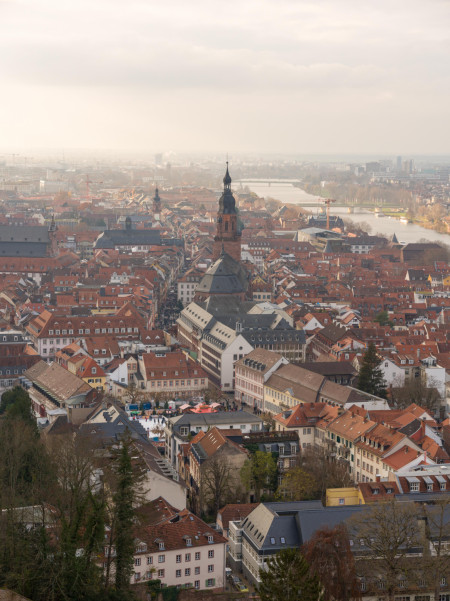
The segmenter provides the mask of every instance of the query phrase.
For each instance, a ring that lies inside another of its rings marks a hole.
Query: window
[[[186,568],[185,571],[185,576],[190,576],[190,572],[191,572],[190,568]]]
[[[212,573],[214,570],[214,564],[210,564],[209,566],[208,564],[208,573]]]
[[[176,577],[179,578],[181,577],[181,573],[182,573],[181,569],[177,569],[179,570],[176,570]]]
[[[200,581],[198,580],[196,580],[194,584],[194,588],[196,589],[200,589]]]
[[[135,566],[140,566],[141,564],[141,558],[135,558],[134,563]]]
[[[165,542],[161,541],[159,543],[159,548],[160,550],[164,550],[165,546],[164,547],[164,543]]]
[[[215,584],[215,579],[207,579],[206,582],[206,587],[213,587]]]
[[[196,567],[195,568],[195,575],[199,575],[200,573],[200,567],[198,566]]]
[[[345,505],[345,498],[339,498],[339,505]]]
[[[158,558],[158,563],[164,563],[165,561],[165,555],[159,555]]]
[[[164,578],[165,576],[165,570],[163,569],[159,569],[158,572],[158,578]]]
[[[195,560],[200,560],[201,556],[200,552],[196,552],[195,555]]]
[[[153,558],[150,556],[148,556],[147,559],[147,565],[151,565],[153,562]]]
[[[280,538],[281,544],[285,544],[286,542],[284,537],[282,537]]]
[[[176,558],[176,563],[181,563],[182,559],[182,555],[177,555]]]
[[[410,491],[413,492],[418,492],[419,490],[419,482],[411,482],[410,485]]]
[[[190,562],[191,560],[191,555],[190,553],[186,553],[185,556],[185,560],[186,562]]]
[[[208,553],[208,558],[214,558],[214,550],[209,550]]]

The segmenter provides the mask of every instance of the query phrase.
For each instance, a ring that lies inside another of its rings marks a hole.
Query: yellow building
[[[331,488],[326,490],[326,506],[347,506],[364,504],[364,500],[362,496],[358,486],[353,487],[343,488]]]
[[[106,383],[106,375],[102,367],[97,364],[93,358],[89,357],[84,357],[84,361],[82,363],[77,369],[76,375],[82,379],[93,388],[104,391]]]

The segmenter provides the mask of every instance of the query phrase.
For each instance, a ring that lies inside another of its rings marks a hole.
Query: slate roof
[[[80,426],[80,434],[86,436],[92,436],[106,445],[118,440],[128,431],[131,437],[137,441],[148,443],[147,433],[144,427],[136,420],[130,420],[124,411],[119,411],[112,418],[106,409],[103,412],[105,422],[98,421],[85,423]]]
[[[225,294],[227,295],[245,293],[249,285],[247,273],[240,263],[236,261],[224,251],[214,264],[208,269],[198,285],[196,290],[200,293],[217,294]]]
[[[183,425],[191,428],[198,426],[220,427],[221,424],[234,424],[261,423],[262,421],[259,417],[250,413],[241,411],[235,412],[221,412],[205,414],[199,414],[187,413],[173,418],[169,418],[169,422],[173,424],[174,431],[178,431]]]
[[[117,246],[137,246],[160,245],[161,243],[160,231],[156,229],[141,230],[135,229],[119,229],[115,230],[105,230],[97,239],[94,245],[94,249],[111,249]]]
[[[327,526],[332,528],[345,521],[357,513],[368,510],[368,506],[328,507],[323,507],[320,501],[300,501],[302,502],[268,503],[261,504],[243,520],[243,536],[248,540],[265,555],[274,554],[283,548],[292,547],[299,547],[310,539],[318,529]]]
[[[357,374],[357,372],[353,366],[349,361],[323,361],[321,362],[306,362],[302,364],[304,368],[314,372],[325,376],[340,375],[350,375],[352,376]]]

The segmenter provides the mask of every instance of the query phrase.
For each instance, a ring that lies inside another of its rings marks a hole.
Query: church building
[[[213,260],[216,261],[221,255],[224,252],[232,257],[235,261],[240,262],[241,258],[241,234],[238,229],[238,217],[235,200],[231,190],[231,179],[228,168],[228,161],[225,177],[223,178],[224,190],[219,201],[219,208],[217,216],[217,226],[213,249]]]

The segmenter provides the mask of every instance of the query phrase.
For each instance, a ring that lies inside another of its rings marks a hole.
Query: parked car
[[[244,593],[249,592],[249,590],[245,584],[241,582],[238,586],[237,589],[238,587],[239,592]]]

